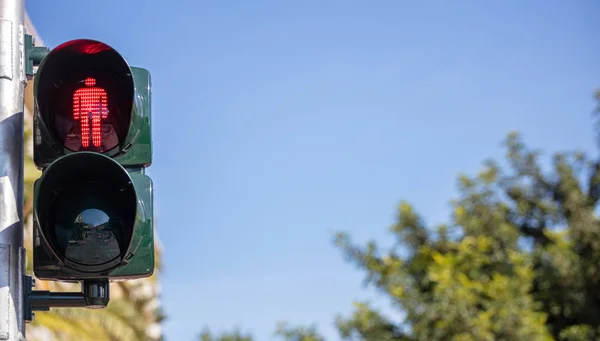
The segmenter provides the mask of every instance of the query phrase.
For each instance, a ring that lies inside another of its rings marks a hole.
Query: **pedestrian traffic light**
[[[64,43],[50,51],[41,62],[35,75],[34,84],[35,111],[34,116],[34,162],[43,173],[34,185],[34,274],[41,279],[67,281],[96,280],[120,280],[151,276],[154,268],[153,181],[144,172],[152,162],[151,120],[151,86],[150,73],[145,69],[130,66],[116,50],[102,42],[86,39],[79,39]]]

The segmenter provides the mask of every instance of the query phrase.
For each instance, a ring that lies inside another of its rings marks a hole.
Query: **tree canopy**
[[[550,167],[542,167],[541,153],[526,146],[518,133],[510,133],[505,141],[506,162],[486,161],[480,173],[474,176],[459,175],[457,198],[451,202],[453,212],[446,224],[430,227],[408,202],[399,203],[397,222],[389,229],[394,247],[384,248],[374,241],[359,246],[345,233],[336,234],[335,243],[349,261],[355,264],[365,273],[367,282],[387,297],[404,317],[402,321],[393,320],[371,307],[368,302],[356,302],[354,311],[349,316],[337,316],[335,323],[342,339],[368,341],[469,341],[501,340],[512,341],[573,341],[599,339],[600,334],[600,222],[596,214],[600,193],[600,160],[578,151],[554,153]],[[283,324],[276,331],[283,341],[325,341],[314,328],[293,327]],[[227,335],[200,339],[204,341],[250,341],[250,335],[237,338]]]

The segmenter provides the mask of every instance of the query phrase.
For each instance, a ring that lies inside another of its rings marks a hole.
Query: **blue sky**
[[[592,131],[593,90],[600,87],[600,4],[596,1],[372,1],[160,1],[146,0],[61,1],[27,0],[26,7],[40,35],[50,48],[74,38],[98,38],[119,50],[131,64],[148,68],[153,76],[154,163],[148,171],[155,183],[156,224],[164,249],[163,301],[169,317],[164,327],[168,340],[191,340],[205,325],[217,331],[238,325],[261,340],[271,340],[276,321],[285,320],[299,324],[316,323],[329,340],[339,340],[332,325],[335,314],[350,314],[353,300],[376,297],[362,286],[363,274],[346,262],[330,240],[334,231],[347,231],[359,242],[372,237],[385,242],[400,200],[410,200],[432,225],[446,220],[449,210],[448,201],[456,194],[455,179],[459,172],[474,174],[487,157],[502,158],[501,141],[511,129],[521,131],[529,145],[551,151],[579,148],[596,154]]]

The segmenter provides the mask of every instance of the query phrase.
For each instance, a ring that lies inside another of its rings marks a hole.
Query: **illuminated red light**
[[[112,50],[109,46],[103,43],[95,41],[87,40],[72,40],[74,41],[67,42],[56,48],[57,51],[61,50],[70,50],[79,53],[88,54],[97,54]]]
[[[91,141],[94,147],[98,147],[102,144],[101,125],[101,119],[105,119],[108,117],[107,96],[106,91],[100,87],[96,87],[96,79],[89,77],[84,80],[85,87],[79,88],[73,95],[73,119],[81,121],[81,143],[82,147],[89,147],[90,143],[90,122],[91,124]]]

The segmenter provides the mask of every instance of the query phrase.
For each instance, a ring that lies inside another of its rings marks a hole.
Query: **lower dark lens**
[[[121,256],[127,227],[122,220],[118,219],[120,215],[119,201],[114,188],[102,188],[96,183],[88,183],[66,190],[56,198],[50,212],[60,212],[54,217],[50,217],[50,226],[55,226],[51,233],[58,250],[67,258],[74,262],[84,265],[98,265],[106,263]]]
[[[49,247],[55,251],[56,255],[72,268],[84,271],[90,270],[99,271],[107,270],[121,262],[129,247],[135,226],[137,207],[137,196],[130,177],[126,170],[113,160],[100,154],[83,152],[70,154],[59,159],[45,171],[38,189],[38,205],[37,212],[41,228]]]

